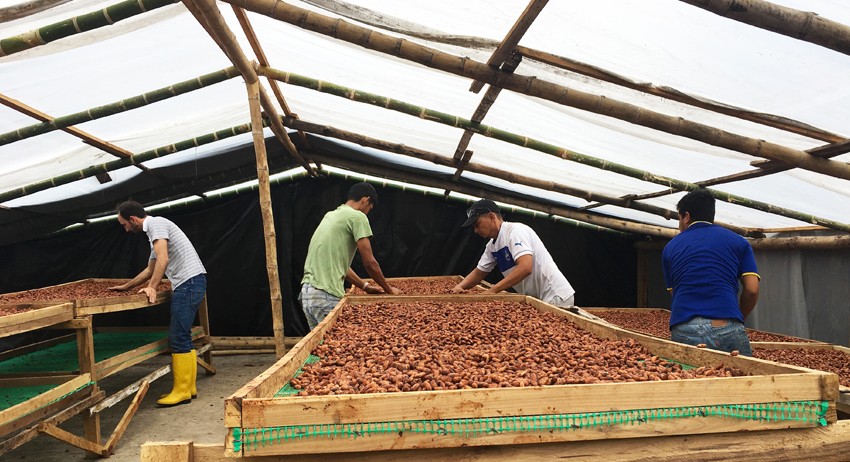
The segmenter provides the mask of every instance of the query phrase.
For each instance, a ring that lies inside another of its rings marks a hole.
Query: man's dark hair
[[[715,216],[715,197],[706,189],[699,189],[690,192],[683,197],[677,204],[677,209],[681,217],[685,212],[689,213],[692,221],[704,221],[713,223]]]
[[[370,183],[362,182],[353,185],[349,190],[347,200],[359,201],[363,197],[368,197],[372,206],[377,206],[378,200],[378,196],[374,187]]]
[[[133,216],[141,218],[145,218],[147,215],[142,205],[135,201],[126,201],[119,204],[116,208],[116,210],[123,219],[128,220]]]

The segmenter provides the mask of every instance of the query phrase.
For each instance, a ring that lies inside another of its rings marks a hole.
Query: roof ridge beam
[[[850,165],[811,156],[805,152],[769,142],[746,137],[692,121],[647,110],[634,105],[580,91],[532,77],[506,73],[465,57],[460,57],[372,30],[338,19],[331,18],[278,0],[224,0],[230,3],[312,31],[442,71],[484,82],[520,93],[622,120],[638,125],[751,155],[781,161],[797,167],[840,178],[850,179]]]
[[[812,12],[806,12],[760,0],[679,0],[685,3],[713,13],[720,16],[796,39],[809,42],[850,56],[850,27],[835,21],[820,16]]]

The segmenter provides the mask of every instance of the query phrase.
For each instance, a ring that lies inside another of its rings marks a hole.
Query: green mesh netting
[[[280,397],[291,396],[297,394],[300,390],[293,388],[290,383],[287,382],[273,397]],[[311,354],[307,358],[303,364],[296,372],[292,378],[297,377],[303,372],[303,368],[305,365],[312,364],[319,361],[321,359],[317,356]]]
[[[36,386],[20,387],[0,388],[0,411],[8,409],[16,405],[24,402],[56,387],[62,384],[49,384]],[[78,392],[95,383],[91,381],[43,405],[42,408],[50,405]],[[15,417],[18,418],[23,417],[24,415]]]
[[[51,372],[64,372],[78,370],[77,341],[73,340],[20,356],[0,361],[0,374]],[[153,342],[166,338],[168,333],[164,331],[157,332],[110,332],[94,334],[94,341],[95,361],[99,362]]]
[[[305,438],[354,438],[376,434],[412,432],[436,435],[448,435],[464,437],[474,437],[493,434],[541,431],[564,431],[602,426],[627,425],[641,424],[659,420],[709,416],[773,422],[780,421],[809,422],[826,427],[826,413],[830,404],[825,401],[795,401],[752,404],[734,404],[707,406],[693,406],[591,413],[458,419],[309,425],[256,428],[235,428],[233,432],[233,452],[243,451],[248,452],[262,446],[267,446]]]

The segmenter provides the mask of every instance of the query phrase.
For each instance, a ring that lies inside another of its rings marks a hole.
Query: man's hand
[[[393,295],[396,295],[403,294],[402,290],[396,287],[391,287],[391,291],[389,293]]]
[[[384,292],[383,288],[377,285],[373,284],[368,284],[362,289],[368,294],[383,294]]]
[[[155,289],[150,287],[144,287],[137,292],[140,293],[144,293],[148,296],[149,303],[154,303],[156,299],[157,295],[157,293]]]
[[[451,291],[452,293],[457,294],[465,293],[469,292],[467,290],[462,288],[461,285],[462,284],[458,284],[452,288]]]

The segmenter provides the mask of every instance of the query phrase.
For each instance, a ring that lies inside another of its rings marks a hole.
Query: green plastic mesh
[[[475,437],[485,435],[542,431],[565,431],[603,426],[632,425],[661,420],[709,416],[772,422],[783,421],[809,422],[826,427],[826,414],[830,404],[825,401],[794,401],[753,404],[735,404],[662,408],[590,413],[457,419],[310,425],[303,425],[259,428],[235,428],[233,432],[233,447],[235,452],[243,451],[248,452],[257,448],[307,438],[354,438],[377,434],[398,433],[407,432],[465,437]]]
[[[300,390],[292,387],[290,383],[286,383],[273,397],[282,397],[296,395]],[[296,372],[293,377],[297,377],[303,372],[303,368],[305,365],[312,364],[319,361],[320,357],[310,354],[300,368]]]
[[[0,374],[51,372],[65,372],[79,370],[76,339],[68,342],[51,346],[47,348],[16,357],[0,361]],[[167,338],[167,332],[161,331],[157,332],[110,332],[94,334],[94,342],[95,360],[98,362],[118,355],[150,343]]]
[[[0,388],[0,410],[5,410],[33,398],[62,384],[49,384],[36,386],[20,387]],[[42,408],[48,406],[80,391],[96,383],[91,381],[41,406]],[[23,417],[24,415],[15,417],[18,418]],[[33,412],[38,409],[34,409]]]

